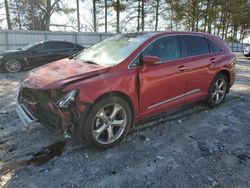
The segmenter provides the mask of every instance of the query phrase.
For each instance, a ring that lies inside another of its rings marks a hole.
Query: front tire
[[[225,99],[228,87],[228,81],[227,77],[223,74],[219,73],[214,79],[211,84],[209,89],[208,96],[206,101],[207,101],[208,106],[212,107],[216,107],[220,105],[223,101]]]
[[[15,59],[9,59],[5,61],[4,64],[4,70],[10,73],[14,73],[19,72],[22,68],[20,61],[19,61]]]
[[[93,107],[90,109],[89,113],[86,118],[86,120],[83,124],[81,130],[82,135],[84,140],[89,144],[95,147],[102,148],[106,148],[111,147],[116,145],[122,141],[126,135],[132,122],[132,115],[130,107],[128,103],[123,98],[115,96],[109,96],[95,103]]]

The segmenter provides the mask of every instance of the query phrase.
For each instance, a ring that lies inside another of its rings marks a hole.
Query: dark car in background
[[[2,69],[3,71],[10,72],[14,73],[24,69],[28,69],[40,66],[45,64],[51,62],[68,57],[69,57],[85,49],[85,47],[79,45],[71,42],[63,41],[58,41],[52,40],[54,41],[43,41],[33,44],[28,45],[20,49],[7,51],[0,53],[0,70]]]

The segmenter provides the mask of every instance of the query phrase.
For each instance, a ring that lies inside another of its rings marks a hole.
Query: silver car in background
[[[250,46],[246,46],[243,50],[243,54],[247,57],[250,56]]]

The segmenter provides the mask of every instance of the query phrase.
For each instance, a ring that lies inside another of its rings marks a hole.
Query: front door
[[[161,37],[150,44],[142,53],[143,56],[156,56],[160,58],[161,62],[157,64],[147,67],[144,66],[139,68],[140,86],[140,95],[139,99],[140,105],[140,112],[141,116],[147,116],[180,106],[184,104],[184,98],[186,90],[187,78],[187,72],[188,68],[186,63],[182,58],[178,37],[176,36],[165,36]]]

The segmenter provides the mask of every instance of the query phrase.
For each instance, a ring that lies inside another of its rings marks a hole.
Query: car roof
[[[220,47],[226,49],[224,42],[219,36],[207,33],[199,32],[181,31],[155,31],[151,32],[140,32],[124,34],[125,35],[134,35],[134,37],[140,37],[144,38],[149,39],[152,37],[155,38],[163,36],[172,35],[186,35],[201,36],[205,37],[211,40],[217,44],[219,44]]]
[[[141,32],[131,33],[123,34],[124,36],[140,38],[145,38],[147,40],[151,38],[157,38],[162,36],[175,35],[183,35],[200,36],[205,37],[214,42],[218,45],[225,50],[227,50],[227,48],[224,42],[219,36],[207,33],[199,32],[180,31],[154,31],[152,32]]]
[[[44,42],[61,42],[71,43],[75,44],[73,42],[61,40],[55,40],[51,39],[53,40],[48,40],[40,41],[41,43]]]
[[[126,35],[131,36],[129,35],[136,37],[147,37],[149,38],[153,36],[170,35],[197,35],[202,36],[215,37],[220,38],[216,35],[210,34],[209,33],[197,32],[181,31],[155,31],[151,32],[143,32],[127,33],[122,35]]]
[[[174,35],[186,35],[201,36],[206,37],[213,40],[213,41],[217,41],[217,42],[221,43],[222,40],[221,39],[219,36],[207,33],[198,32],[182,31],[158,31],[148,32],[142,31],[144,32],[140,32],[128,33],[119,34],[117,35],[121,35],[125,37],[134,38],[142,38],[146,39],[146,40],[151,38],[152,37],[156,38],[161,36]]]

